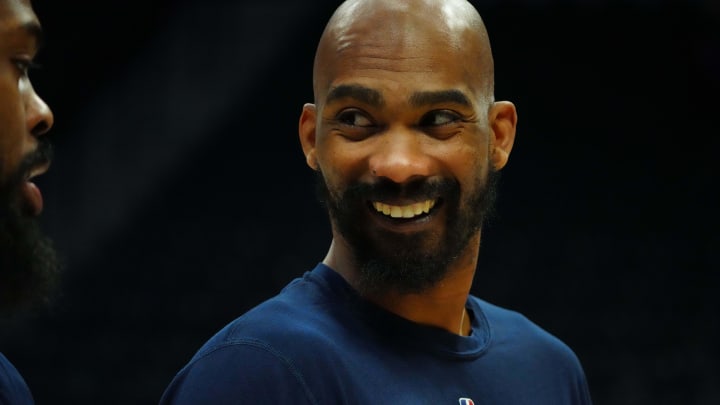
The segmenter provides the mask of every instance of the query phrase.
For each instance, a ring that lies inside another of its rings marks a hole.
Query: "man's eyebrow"
[[[28,21],[20,24],[20,29],[35,40],[36,49],[40,49],[44,44],[44,36],[43,29],[37,21]]]
[[[469,107],[472,107],[472,102],[465,94],[458,90],[454,89],[449,90],[416,92],[411,95],[410,100],[410,104],[417,107],[445,103],[454,103]]]
[[[326,105],[334,101],[345,98],[350,98],[375,107],[380,107],[385,103],[382,94],[378,91],[361,85],[353,84],[344,84],[331,88],[326,98]]]

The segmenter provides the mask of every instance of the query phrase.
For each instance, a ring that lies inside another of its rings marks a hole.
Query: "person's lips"
[[[47,162],[39,166],[33,167],[21,186],[22,193],[27,211],[30,215],[39,216],[43,209],[43,198],[40,190],[35,183],[30,180],[44,173],[48,170],[51,163]]]

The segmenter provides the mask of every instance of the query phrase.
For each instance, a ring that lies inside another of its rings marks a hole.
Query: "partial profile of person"
[[[586,376],[577,355],[563,342],[517,312],[501,308],[470,294],[479,256],[482,226],[493,208],[499,172],[507,164],[516,134],[517,112],[512,102],[495,100],[493,59],[488,34],[478,11],[466,0],[347,0],[338,7],[326,25],[316,50],[313,73],[314,103],[304,105],[299,121],[299,138],[308,166],[317,173],[319,198],[328,210],[333,239],[323,260],[276,295],[243,314],[210,338],[175,376],[160,399],[161,405],[290,403],[297,404],[591,404]]]
[[[0,316],[6,316],[17,310],[30,307],[43,301],[52,289],[60,266],[52,242],[42,233],[37,219],[43,208],[43,199],[40,191],[31,179],[44,173],[49,167],[53,151],[45,135],[54,123],[51,110],[35,91],[29,77],[29,72],[41,44],[42,36],[41,26],[29,0],[0,0]],[[6,405],[33,404],[32,394],[22,376],[4,355],[0,352],[0,404]]]

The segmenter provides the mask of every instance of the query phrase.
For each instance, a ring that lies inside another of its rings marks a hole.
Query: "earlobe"
[[[502,169],[508,161],[510,152],[514,143],[517,123],[517,114],[516,109],[513,103],[506,101],[500,101],[494,103],[490,111],[490,115],[489,119],[492,132],[491,145],[491,159],[493,166],[496,170]]]
[[[316,141],[316,116],[317,118],[316,107],[314,104],[308,103],[304,105],[299,121],[299,136],[302,148],[306,158],[306,161],[309,167],[317,171],[319,168],[316,157],[315,147]]]

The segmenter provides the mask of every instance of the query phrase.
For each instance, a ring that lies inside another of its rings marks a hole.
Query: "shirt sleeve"
[[[22,377],[15,367],[0,352],[0,405],[10,404],[15,405],[33,405],[34,401],[30,391],[27,385]]]

